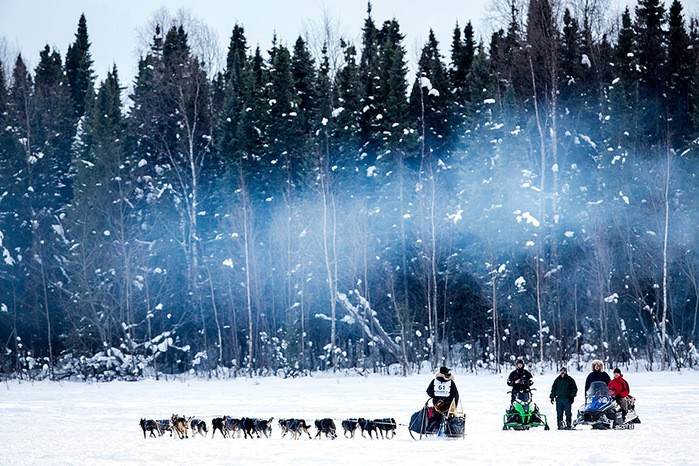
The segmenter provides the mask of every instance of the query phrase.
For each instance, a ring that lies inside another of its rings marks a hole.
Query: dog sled
[[[409,426],[409,433],[414,440],[421,440],[427,438],[461,439],[465,438],[465,416],[461,402],[457,405],[453,400],[448,410],[444,413],[440,413],[432,403],[432,399],[428,399],[423,408],[412,415]]]

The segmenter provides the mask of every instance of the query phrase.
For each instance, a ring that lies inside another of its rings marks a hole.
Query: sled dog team
[[[452,372],[445,366],[441,366],[426,390],[434,405],[427,412],[427,432],[433,431],[443,424],[450,408],[459,404],[459,395]],[[630,422],[629,410],[633,408],[633,397],[629,397],[630,387],[619,368],[614,369],[613,380],[604,370],[604,363],[600,360],[592,360],[592,370],[585,381],[585,394],[593,383],[602,382],[608,386],[607,395],[617,403],[621,412],[621,422]],[[159,437],[170,431],[170,437],[188,438],[188,427],[192,432],[192,437],[199,435],[206,437],[208,433],[206,421],[192,417],[187,418],[173,414],[170,419],[159,420],[141,419],[139,423],[144,436]],[[569,429],[573,428],[572,413],[572,406],[578,390],[575,380],[568,375],[567,368],[561,367],[551,389],[550,400],[556,407],[558,429]],[[273,418],[267,419],[245,418],[235,418],[224,416],[212,419],[212,439],[217,431],[225,438],[241,437],[241,431],[245,438],[260,437],[260,433],[266,437],[271,436]],[[369,420],[362,418],[344,419],[341,424],[345,437],[354,438],[355,432],[359,429],[363,438],[367,432],[370,438],[394,438],[397,425],[395,419],[389,418]],[[534,382],[532,374],[525,368],[524,361],[520,359],[516,361],[516,369],[511,372],[506,382],[511,388],[511,402],[508,414],[515,414],[514,403],[531,403],[530,389]],[[296,440],[304,434],[311,438],[310,427],[304,419],[278,419],[278,423],[283,437],[288,433]],[[315,438],[320,438],[324,434],[326,438],[335,439],[337,435],[334,419],[325,418],[315,420],[316,433]],[[640,422],[633,412],[634,422]],[[535,414],[539,414],[538,408],[534,405]],[[548,429],[544,416],[540,416]],[[527,393],[528,399],[521,396]]]
[[[139,423],[145,439],[149,435],[154,438],[161,436],[169,431],[171,437],[188,438],[188,427],[192,430],[192,439],[198,434],[207,438],[208,431],[206,421],[192,417],[187,418],[173,414],[170,419],[156,420],[142,418]],[[227,416],[213,418],[211,424],[212,430],[211,439],[219,431],[222,437],[227,438],[241,437],[241,433],[246,438],[261,438],[260,433],[268,439],[271,435],[273,418],[265,419],[245,418],[234,418]],[[345,438],[354,438],[356,430],[360,430],[362,437],[366,437],[365,432],[372,438],[384,438],[389,439],[395,436],[397,425],[395,419],[389,418],[369,420],[363,418],[344,419],[341,424]],[[310,427],[304,419],[289,418],[278,420],[282,438],[289,434],[296,440],[305,434],[311,440]],[[324,434],[326,438],[335,439],[337,435],[334,419],[325,418],[315,420],[316,433],[315,438],[320,438]]]

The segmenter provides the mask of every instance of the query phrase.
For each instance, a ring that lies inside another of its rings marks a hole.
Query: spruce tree
[[[368,3],[367,14],[362,31],[362,46],[358,72],[361,93],[360,114],[360,135],[363,153],[362,157],[367,159],[367,163],[372,164],[377,154],[380,138],[378,120],[380,100],[379,65],[378,32],[371,14],[371,3]]]
[[[410,96],[410,107],[412,119],[418,122],[418,127],[425,126],[425,146],[430,151],[440,150],[439,157],[446,157],[447,154],[441,151],[447,151],[452,129],[450,126],[453,120],[451,115],[453,110],[449,93],[450,85],[447,73],[439,51],[439,44],[431,29],[427,41],[422,50],[418,65],[418,74]]]
[[[402,43],[404,37],[400,32],[399,23],[394,19],[383,24],[378,36],[380,65],[379,72],[379,87],[377,91],[379,112],[376,116],[376,129],[380,131],[384,147],[391,150],[396,150],[403,146],[410,127],[408,102],[406,98],[407,86],[407,66],[405,60],[405,53]]]
[[[667,71],[669,79],[667,94],[669,125],[673,146],[679,148],[690,138],[693,131],[690,114],[691,108],[691,96],[690,92],[693,87],[693,67],[694,63],[689,49],[690,39],[685,27],[681,4],[678,0],[674,0],[670,7],[668,19],[668,46]]]
[[[464,36],[462,41],[461,36],[461,31],[457,23],[453,33],[453,37],[451,51],[451,67],[449,75],[453,91],[455,95],[457,105],[462,106],[470,99],[467,92],[466,77],[469,72],[474,58],[475,50],[474,31],[470,20],[464,29]]]
[[[316,81],[316,74],[313,60],[305,42],[300,35],[296,41],[294,46],[291,64],[297,108],[297,118],[304,134],[309,134],[315,117],[313,113],[316,106],[316,99],[324,97],[317,94],[315,87]]]
[[[333,139],[339,157],[346,161],[347,168],[359,162],[357,158],[360,147],[359,126],[361,116],[360,99],[360,83],[358,77],[358,67],[356,61],[356,50],[354,46],[348,44],[343,41],[342,45],[344,53],[344,62],[336,74],[334,88],[335,101],[333,105],[336,110],[334,114],[334,134]]]
[[[665,139],[665,134],[667,115],[667,105],[666,96],[668,76],[666,64],[667,52],[664,46],[665,34],[663,27],[666,21],[664,5],[658,0],[639,0],[636,10],[636,47],[640,72],[640,85],[639,92],[641,107],[636,110],[641,114],[640,131],[644,136],[646,146],[652,146],[657,145],[659,141]]]
[[[80,118],[85,112],[87,95],[89,87],[94,84],[94,79],[92,67],[93,63],[90,51],[90,46],[85,15],[82,14],[79,21],[74,43],[68,46],[66,57],[65,70],[73,104],[74,114],[75,118]]]

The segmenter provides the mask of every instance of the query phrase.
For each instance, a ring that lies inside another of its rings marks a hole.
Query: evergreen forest
[[[190,374],[205,377],[272,375],[288,377],[324,372],[404,374],[444,364],[466,371],[503,371],[518,357],[540,368],[564,363],[583,368],[590,359],[651,370],[676,370],[699,365],[699,248],[699,20],[686,14],[681,1],[640,0],[616,17],[600,0],[507,0],[499,30],[480,41],[472,25],[455,23],[451,43],[439,44],[432,30],[417,56],[410,58],[398,20],[373,17],[370,3],[356,43],[328,28],[325,37],[299,37],[289,44],[274,36],[266,50],[249,46],[243,24],[233,24],[221,68],[216,70],[188,24],[154,24],[133,83],[123,83],[115,66],[99,80],[93,67],[87,18],[83,15],[65,55],[46,45],[32,70],[21,53],[0,67],[0,374],[23,379],[126,380]]]

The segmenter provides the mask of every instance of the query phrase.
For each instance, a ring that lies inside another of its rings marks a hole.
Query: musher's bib
[[[452,381],[450,380],[443,382],[441,382],[435,378],[434,383],[434,392],[436,397],[446,397],[450,396],[451,389],[451,385]]]

